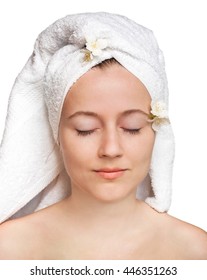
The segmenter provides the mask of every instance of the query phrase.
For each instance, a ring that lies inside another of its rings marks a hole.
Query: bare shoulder
[[[196,226],[168,215],[167,216],[167,223],[171,240],[173,240],[174,245],[175,246],[182,257],[182,259],[207,260],[207,232],[200,228]]]
[[[0,225],[0,260],[6,260],[15,259],[13,260],[22,259],[31,259],[32,252],[34,247],[38,245],[38,232],[40,229],[39,227],[34,225],[35,219],[25,217],[19,219],[8,221]]]
[[[51,251],[55,250],[58,239],[57,229],[62,229],[62,227],[57,225],[59,222],[59,209],[54,205],[38,211],[29,215],[3,223],[0,227],[0,260],[7,260],[11,259],[16,260],[20,259],[24,260],[41,259],[48,259],[48,256],[51,255]]]
[[[1,260],[21,258],[21,247],[24,248],[23,243],[24,236],[22,236],[22,232],[23,230],[21,227],[21,223],[20,223],[16,221],[10,221],[3,223],[0,227],[0,258]]]

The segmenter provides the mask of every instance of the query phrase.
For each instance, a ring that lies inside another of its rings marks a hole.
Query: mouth
[[[124,176],[125,171],[127,171],[127,169],[115,168],[102,168],[104,169],[95,170],[96,174],[105,179],[111,180],[121,177],[123,174]]]

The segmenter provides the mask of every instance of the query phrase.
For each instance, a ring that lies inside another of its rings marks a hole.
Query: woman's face
[[[75,189],[103,201],[113,201],[123,199],[130,195],[135,195],[136,188],[142,181],[148,173],[155,136],[150,124],[147,120],[147,115],[150,111],[150,107],[151,99],[148,92],[142,83],[133,75],[123,67],[118,64],[113,64],[103,69],[95,67],[85,74],[72,86],[67,95],[64,104],[62,112],[59,130],[59,137],[61,150],[66,170],[71,180],[72,193],[75,187]]]

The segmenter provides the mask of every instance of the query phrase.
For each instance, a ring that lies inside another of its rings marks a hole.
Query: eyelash
[[[138,134],[140,132],[140,128],[138,129],[124,129],[123,127],[124,132],[134,135]]]
[[[91,134],[95,131],[94,130],[80,131],[82,130],[76,130],[79,137],[80,136],[86,136]]]
[[[80,136],[86,136],[90,135],[96,131],[94,130],[85,130],[87,131],[76,130],[79,137]],[[135,135],[139,133],[140,131],[140,129],[127,129],[123,128],[123,131],[132,135]]]

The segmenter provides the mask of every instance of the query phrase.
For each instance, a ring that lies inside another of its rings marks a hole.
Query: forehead
[[[108,110],[110,109],[115,111],[118,110],[122,110],[123,111],[133,109],[140,109],[148,113],[150,107],[151,99],[149,94],[146,88],[139,79],[119,64],[113,64],[103,69],[97,67],[90,70],[81,77],[79,79],[71,88],[68,93],[65,99],[63,108],[63,112],[66,110],[72,111],[77,110]]]

